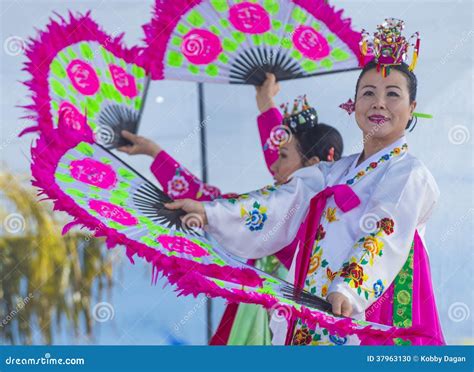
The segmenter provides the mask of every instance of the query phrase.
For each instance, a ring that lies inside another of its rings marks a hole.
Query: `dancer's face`
[[[280,146],[278,159],[272,164],[271,169],[274,174],[274,179],[276,184],[283,184],[287,182],[290,175],[297,170],[305,166],[303,159],[298,149],[298,145],[296,137],[291,137],[291,140]]]
[[[356,97],[355,111],[357,124],[364,133],[364,138],[368,138],[391,141],[395,140],[403,135],[407,124],[412,115],[416,102],[410,103],[409,98],[408,82],[406,76],[401,72],[396,70],[392,70],[387,77],[383,77],[381,73],[376,71],[376,69],[372,69],[363,75],[360,81]]]

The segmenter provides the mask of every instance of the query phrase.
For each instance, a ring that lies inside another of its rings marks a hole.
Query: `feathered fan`
[[[359,42],[362,35],[352,29],[350,19],[342,19],[342,10],[337,11],[324,0],[261,0],[251,1],[225,0],[179,0],[175,1],[155,0],[154,18],[144,28],[148,46],[144,54],[153,79],[175,79],[208,82],[247,84],[260,85],[265,79],[265,72],[273,72],[279,80],[284,80],[357,69],[359,65]]]
[[[183,212],[166,210],[162,204],[172,199],[104,147],[91,141],[83,141],[81,136],[61,138],[60,129],[53,129],[46,138],[43,134],[32,149],[32,163],[33,184],[41,189],[43,194],[55,201],[55,209],[67,212],[76,219],[64,228],[64,233],[75,224],[81,224],[94,231],[96,236],[105,236],[108,247],[120,244],[126,245],[128,257],[132,258],[136,254],[154,265],[154,280],[161,271],[169,281],[177,285],[182,294],[194,294],[205,293],[212,297],[220,296],[232,301],[253,303],[281,311],[290,319],[303,318],[310,324],[318,323],[343,334],[367,334],[379,336],[392,332],[399,337],[404,330],[347,319],[340,320],[322,312],[330,309],[329,304],[324,300],[305,292],[296,290],[292,285],[235,259],[205,238],[199,228],[188,229],[182,225],[180,217]]]
[[[62,18],[57,22],[52,20],[45,31],[40,32],[36,40],[31,40],[26,53],[28,60],[25,68],[31,75],[31,80],[26,83],[32,92],[34,104],[26,107],[32,111],[38,123],[38,127],[27,128],[23,133],[38,130],[46,133],[56,127],[66,136],[71,132],[82,133],[86,139],[93,132],[96,140],[109,148],[120,146],[128,143],[119,134],[124,129],[136,133],[144,105],[149,80],[144,69],[137,64],[140,50],[138,48],[126,49],[121,42],[122,35],[113,37],[104,33],[88,14],[74,17],[71,13],[69,22]]]

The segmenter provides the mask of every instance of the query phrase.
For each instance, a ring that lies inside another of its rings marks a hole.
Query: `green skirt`
[[[238,308],[229,337],[227,345],[271,345],[272,336],[269,326],[269,314],[266,309],[259,305],[240,303]],[[276,257],[272,256],[260,259],[256,263],[256,267],[281,278],[286,278],[287,272],[286,268],[280,263]]]

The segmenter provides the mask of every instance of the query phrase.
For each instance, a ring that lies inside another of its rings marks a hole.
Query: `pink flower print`
[[[203,65],[208,64],[215,60],[222,51],[222,48],[220,40],[216,35],[209,31],[202,29],[194,29],[185,35],[181,46],[181,50],[183,54],[188,60],[190,62],[197,65]]]
[[[75,89],[80,93],[84,95],[94,95],[98,91],[100,83],[97,75],[95,71],[92,66],[85,62],[77,59],[70,62],[67,68],[67,74]]]
[[[78,181],[97,187],[104,189],[110,189],[114,187],[117,181],[117,177],[115,172],[110,165],[105,164],[90,158],[84,158],[84,159],[72,161],[70,167],[71,176]]]
[[[138,220],[131,214],[121,207],[111,203],[99,200],[91,199],[89,202],[89,207],[103,217],[126,226],[132,226],[138,224]]]
[[[268,13],[261,5],[248,2],[242,2],[244,3],[237,4],[231,7],[229,11],[229,20],[236,29],[242,32],[250,34],[261,34],[270,30],[270,17]]]
[[[124,96],[131,98],[137,96],[138,92],[134,76],[126,72],[122,67],[115,65],[109,65],[109,69],[115,86],[120,93]]]
[[[318,60],[323,58],[329,55],[330,49],[329,45],[326,39],[319,33],[313,28],[309,26],[299,26],[294,33],[293,38],[293,42],[296,48],[307,58],[314,60]]]
[[[183,237],[175,236],[162,235],[157,238],[157,240],[166,250],[182,253],[191,255],[194,257],[199,257],[208,256],[209,254],[206,250],[197,244]]]
[[[189,184],[186,179],[182,176],[177,174],[168,182],[168,192],[171,197],[179,197],[188,192],[189,188]]]

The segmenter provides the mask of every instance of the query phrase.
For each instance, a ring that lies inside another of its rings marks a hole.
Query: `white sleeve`
[[[427,221],[439,196],[439,192],[435,182],[426,168],[418,163],[405,168],[400,164],[395,164],[387,172],[379,183],[362,218],[376,219],[378,223],[374,229],[369,231],[363,231],[364,223],[359,223],[357,236],[359,237],[331,285],[327,293],[340,292],[349,298],[356,314],[364,311],[384,293],[389,287],[407,260],[417,227]]]
[[[211,202],[204,203],[208,222],[205,229],[224,249],[239,257],[256,259],[274,254],[292,242],[295,237],[300,226],[307,214],[310,200],[325,187],[322,173],[317,166],[303,168],[293,173],[291,180],[286,184],[276,187],[271,186],[230,199],[218,199]]]

